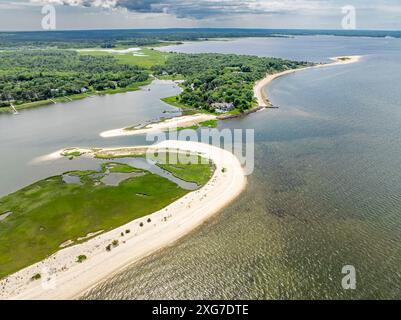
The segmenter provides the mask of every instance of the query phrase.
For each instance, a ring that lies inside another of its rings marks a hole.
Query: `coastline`
[[[94,92],[77,94],[52,99],[35,101],[31,102],[27,102],[19,105],[15,105],[16,110],[19,111],[27,109],[32,109],[34,108],[47,106],[59,103],[67,103],[79,100],[87,99],[96,96],[102,96],[110,94],[114,94],[130,92],[134,92],[140,90],[141,88],[151,84],[155,79],[148,79],[147,81],[136,83],[130,87],[125,88],[109,89]],[[0,115],[12,112],[11,107],[2,107],[0,110]]]
[[[204,187],[185,196],[161,210],[143,218],[132,221],[125,225],[103,234],[98,235],[84,243],[62,249],[45,260],[17,272],[0,281],[0,299],[71,299],[79,297],[86,291],[104,281],[130,264],[140,260],[160,249],[173,243],[190,232],[232,201],[243,191],[246,185],[246,177],[238,160],[231,153],[215,147],[199,143],[179,141],[165,141],[148,148],[160,150],[171,148],[203,154],[214,162],[216,170],[212,178]],[[120,129],[108,131],[101,134],[102,137],[142,134],[168,129],[172,127],[192,125],[204,121],[218,118],[213,115],[198,114],[191,116],[186,116],[174,118],[133,130]],[[265,95],[264,88],[277,78],[295,72],[308,69],[354,63],[360,60],[361,56],[333,57],[334,62],[285,71],[280,73],[269,75],[255,84],[254,92],[259,104],[259,109],[268,108],[271,104]],[[56,278],[55,286],[43,287],[42,281],[31,281],[32,276],[43,271],[43,267],[54,271],[52,275]],[[134,230],[130,235],[124,238],[124,243],[107,253],[105,247],[127,229]],[[61,157],[61,150],[37,159],[37,161],[44,161]],[[89,258],[82,264],[76,263],[76,257],[83,254]],[[143,228],[139,226],[140,222],[145,222],[147,218],[151,218],[152,222]],[[91,149],[78,149],[85,153],[92,153]],[[110,152],[117,149],[101,149]],[[142,147],[127,148],[135,150]]]
[[[217,115],[205,114],[196,114],[193,115],[174,117],[166,120],[149,124],[144,127],[135,127],[131,129],[125,128],[121,128],[102,132],[100,135],[103,138],[108,138],[120,136],[125,136],[138,135],[158,132],[163,131],[167,131],[172,128],[185,127],[193,126],[205,121],[213,120],[217,119]]]
[[[328,63],[315,65],[297,69],[292,69],[284,71],[279,73],[273,74],[269,74],[263,79],[257,82],[254,87],[254,96],[257,100],[258,106],[261,108],[269,108],[273,106],[266,96],[264,89],[274,80],[283,76],[297,72],[317,68],[321,68],[340,65],[355,63],[361,60],[362,56],[354,55],[356,56],[345,56],[329,58],[334,62]]]
[[[164,247],[170,245],[206,221],[216,213],[234,200],[244,189],[246,185],[246,177],[239,161],[232,153],[210,145],[194,142],[169,140],[149,147],[148,150],[157,151],[163,151],[169,149],[198,153],[211,160],[215,166],[215,171],[211,179],[205,186],[182,197],[165,208],[145,217],[132,221],[125,225],[95,237],[83,243],[62,249],[46,259],[13,274],[0,281],[0,299],[75,299],[94,286],[104,281],[132,263],[138,261]],[[32,276],[44,270],[51,270],[53,282],[31,281]],[[104,248],[115,239],[120,239],[121,244],[109,252]],[[82,263],[77,263],[76,259],[80,255],[87,255],[87,260]],[[57,156],[55,152],[49,157],[42,157],[42,160],[53,159]],[[128,229],[130,233],[121,238],[120,234]],[[133,147],[128,149],[134,151],[141,147]],[[104,149],[112,153],[114,149]],[[152,223],[146,223],[150,217]],[[140,226],[141,221],[145,226]]]
[[[102,132],[100,136],[104,138],[108,138],[120,136],[125,136],[138,135],[166,131],[173,128],[197,125],[203,121],[214,120],[223,120],[237,117],[262,110],[266,108],[271,108],[272,104],[266,96],[264,89],[267,86],[274,80],[280,77],[297,72],[309,69],[317,68],[321,68],[339,65],[351,64],[359,61],[363,56],[344,56],[329,58],[334,62],[305,67],[297,69],[291,69],[275,74],[269,74],[263,79],[256,82],[253,89],[257,104],[255,108],[249,110],[243,114],[233,115],[222,115],[199,114],[175,117],[156,123],[151,123],[143,127],[138,127],[130,129],[126,127]]]

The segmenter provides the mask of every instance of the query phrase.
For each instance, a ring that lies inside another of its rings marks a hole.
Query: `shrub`
[[[106,246],[106,251],[111,251],[111,245],[107,245],[109,246]]]
[[[129,234],[131,232],[130,229],[128,229],[124,231],[126,232],[124,233]]]
[[[142,221],[139,225],[141,227],[145,226],[144,225]]]
[[[87,256],[85,255],[79,255],[77,258],[77,262],[80,263],[85,262],[83,261],[87,260]]]
[[[149,217],[147,220],[148,223],[151,223],[151,219]]]
[[[119,241],[117,240],[113,240],[112,245],[115,247],[119,245]]]
[[[33,276],[32,276],[31,280],[33,281],[41,279],[41,274],[38,273],[36,274]]]

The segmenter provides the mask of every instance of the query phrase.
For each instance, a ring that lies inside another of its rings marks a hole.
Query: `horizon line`
[[[37,32],[49,33],[56,32],[68,32],[91,31],[153,31],[158,30],[162,31],[175,30],[228,30],[259,31],[266,31],[270,30],[285,31],[319,31],[342,32],[401,32],[401,29],[330,29],[308,28],[249,28],[227,27],[185,27],[151,28],[99,28],[67,29],[45,30],[41,29],[29,30],[0,30],[0,33],[8,33],[12,32],[14,33]]]

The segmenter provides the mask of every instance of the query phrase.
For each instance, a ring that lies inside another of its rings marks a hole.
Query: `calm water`
[[[401,73],[401,40],[383,39],[327,37],[299,37],[292,39],[247,39],[193,43],[166,49],[190,52],[218,52],[262,55],[314,61],[326,61],[329,57],[348,54],[365,54],[365,58],[358,64],[305,71],[277,80],[267,90],[270,98],[280,109],[257,113],[242,119],[222,122],[219,127],[255,129],[256,147],[255,172],[249,179],[248,188],[236,202],[193,233],[176,244],[133,265],[85,295],[86,299],[213,298],[243,299],[326,298],[399,298],[401,293]],[[58,106],[27,111],[16,117],[0,116],[1,175],[0,194],[10,192],[29,182],[74,166],[74,160],[34,166],[28,163],[34,158],[64,147],[77,146],[100,146],[142,144],[145,139],[129,137],[105,140],[99,138],[98,132],[163,116],[162,111],[167,108],[158,98],[176,93],[178,89],[166,84],[157,84],[155,90],[85,100]],[[357,290],[350,292],[341,288],[342,266],[352,264],[357,269]]]
[[[276,81],[268,90],[268,95],[280,109],[252,115],[244,119],[225,122],[220,126],[232,128],[256,128],[256,170],[250,178],[247,191],[230,207],[176,245],[133,265],[87,294],[87,299],[200,298],[256,299],[339,298],[399,298],[401,293],[401,89],[401,40],[306,37],[294,39],[243,40],[190,44],[174,48],[187,52],[217,52],[250,53],[320,61],[332,56],[348,54],[367,54],[359,64],[301,72]],[[350,292],[341,288],[342,267],[349,264],[354,265],[357,271],[357,290]]]
[[[65,103],[20,111],[19,116],[0,114],[0,145],[1,149],[0,166],[0,197],[41,179],[70,170],[81,169],[96,169],[98,164],[88,159],[82,167],[84,160],[72,161],[66,159],[42,163],[31,163],[34,158],[71,146],[88,147],[123,146],[137,144],[141,145],[146,144],[145,137],[124,137],[110,140],[101,138],[99,134],[104,131],[136,124],[140,124],[163,117],[169,117],[177,115],[162,112],[166,110],[177,110],[160,101],[160,97],[168,97],[179,93],[180,89],[170,81],[157,81],[139,91],[120,94],[101,96]]]

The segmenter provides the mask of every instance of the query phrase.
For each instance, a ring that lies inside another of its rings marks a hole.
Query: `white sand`
[[[91,149],[75,148],[72,148],[68,149],[63,149],[53,152],[49,154],[38,157],[30,161],[30,164],[35,164],[48,161],[53,161],[67,157],[69,157],[65,155],[72,152],[78,152],[82,154],[80,155],[90,154],[93,150]]]
[[[106,279],[130,264],[141,259],[162,248],[173,243],[207,220],[237,197],[244,190],[246,183],[246,177],[239,161],[232,153],[219,148],[202,143],[170,140],[151,147],[153,151],[162,151],[169,148],[199,153],[215,162],[216,170],[211,180],[202,188],[190,193],[163,209],[150,215],[134,221],[104,234],[99,235],[85,243],[62,249],[55,254],[39,263],[26,268],[0,281],[0,299],[70,299],[79,297],[82,293],[100,282]],[[53,278],[55,282],[41,282],[45,278],[43,269],[54,270]],[[109,252],[104,249],[115,239],[120,241],[120,245]],[[87,260],[82,263],[76,263],[78,255],[87,255]],[[42,273],[42,280],[30,281],[31,277],[38,273]],[[119,234],[128,229],[131,232],[123,237]],[[144,227],[139,226],[140,221],[144,223]],[[147,218],[151,218],[151,223],[147,223]]]
[[[217,116],[208,114],[196,114],[192,115],[176,117],[159,122],[149,124],[142,128],[134,128],[131,130],[124,128],[122,128],[103,132],[99,135],[104,138],[108,138],[113,137],[120,136],[141,135],[161,131],[165,131],[176,128],[181,127],[187,127],[199,124],[200,123],[206,121],[217,119]]]
[[[269,101],[265,95],[264,88],[273,81],[273,80],[286,75],[300,71],[315,68],[329,67],[332,66],[348,64],[358,62],[363,56],[343,56],[341,57],[334,57],[329,59],[334,61],[332,63],[320,64],[313,66],[296,69],[292,69],[279,73],[273,74],[269,74],[263,79],[257,82],[254,87],[254,95],[256,98],[259,106],[263,107],[267,107],[271,105]],[[346,60],[341,60],[341,58],[346,58]]]

